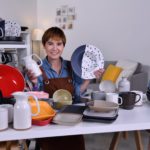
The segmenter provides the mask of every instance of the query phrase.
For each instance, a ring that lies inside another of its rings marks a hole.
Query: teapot
[[[35,116],[39,114],[40,112],[40,108],[38,100],[36,96],[28,94],[29,93],[23,92],[16,92],[12,93],[12,94],[16,100],[16,102],[14,106],[14,110],[13,125],[14,129],[23,130],[23,129],[27,129],[31,127],[32,120],[32,116]],[[32,114],[30,105],[28,101],[28,97],[31,96],[32,96],[36,102],[37,110],[38,111],[34,114]]]
[[[41,75],[42,73],[39,67],[43,64],[41,59],[38,55],[34,54],[30,55],[29,55],[23,58],[21,59],[23,59],[25,63],[25,67],[29,70],[33,70],[32,71],[36,77]],[[38,65],[35,60],[32,59],[33,55],[34,56],[39,60],[40,64]]]

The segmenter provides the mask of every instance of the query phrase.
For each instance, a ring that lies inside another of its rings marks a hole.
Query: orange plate
[[[48,102],[42,101],[39,100],[40,109],[40,113],[36,116],[32,116],[32,119],[36,120],[40,120],[52,118],[54,117],[56,113],[54,109],[49,105],[51,104],[46,103]],[[34,100],[30,98],[29,101],[30,106],[31,104],[32,113],[36,113],[37,111],[37,109],[36,104]]]

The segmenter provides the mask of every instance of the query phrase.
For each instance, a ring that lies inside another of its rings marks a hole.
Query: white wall
[[[37,21],[37,1],[35,0],[0,0],[0,18],[7,19],[15,20],[17,22],[22,26],[27,26],[31,30],[36,27]]]
[[[67,38],[67,43],[66,48],[64,54],[65,58],[69,59],[74,49],[83,44],[87,43],[92,44],[96,46],[101,49],[104,55],[105,59],[109,60],[122,59],[130,59],[134,60],[139,61],[145,64],[150,64],[150,57],[149,53],[150,47],[150,28],[149,30],[150,24],[150,10],[149,8],[150,4],[150,0],[54,0],[48,0],[40,1],[42,0],[37,0],[38,8],[37,14],[38,20],[38,26],[45,29],[52,26],[56,26],[55,21],[56,9],[64,5],[72,6],[76,8],[77,18],[75,21],[73,30],[65,30]]]

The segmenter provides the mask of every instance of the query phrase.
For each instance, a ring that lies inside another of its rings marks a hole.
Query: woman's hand
[[[33,70],[26,70],[27,75],[30,81],[34,84],[36,84],[38,82],[37,78],[32,71]]]
[[[98,69],[100,70],[96,70],[94,73],[94,74],[96,78],[96,79],[100,79],[103,73],[104,73],[104,69]]]

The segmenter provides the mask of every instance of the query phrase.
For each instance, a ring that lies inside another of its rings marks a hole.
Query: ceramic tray
[[[88,103],[88,108],[89,106],[90,110],[92,110],[96,112],[108,112],[113,110],[117,110],[119,107],[119,105],[113,102],[111,102],[100,100],[95,100],[93,101]]]

